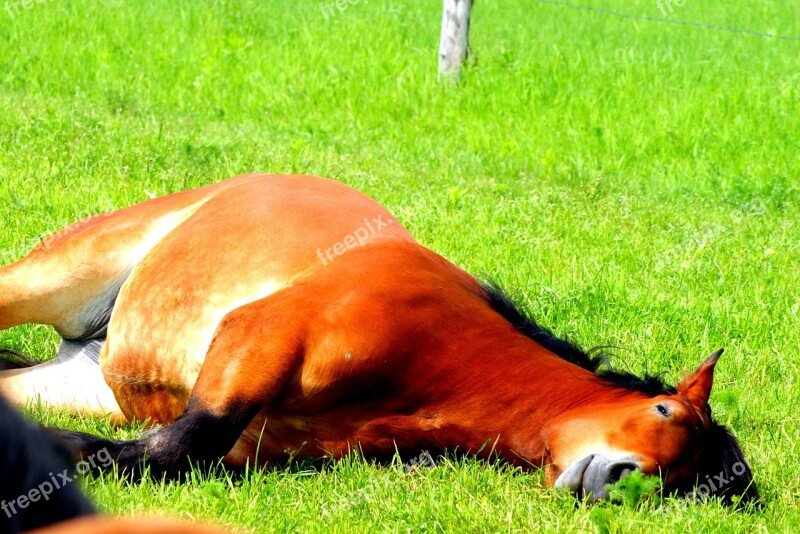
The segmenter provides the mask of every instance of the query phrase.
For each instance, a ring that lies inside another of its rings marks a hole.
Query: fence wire
[[[778,39],[792,41],[800,41],[800,36],[786,35],[763,32],[747,29],[730,27],[707,23],[688,21],[665,17],[632,14],[611,9],[585,5],[575,4],[566,1],[558,0],[532,0],[542,4],[566,7],[571,9],[606,14],[618,17],[630,19],[686,26],[736,33],[753,35],[758,37]]]

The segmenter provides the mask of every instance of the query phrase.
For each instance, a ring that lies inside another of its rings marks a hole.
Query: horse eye
[[[669,411],[667,407],[666,406],[662,404],[657,404],[656,408],[660,415],[666,417],[669,415]]]

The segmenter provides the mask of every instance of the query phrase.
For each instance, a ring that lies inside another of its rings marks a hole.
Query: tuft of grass
[[[646,475],[640,471],[634,471],[616,483],[606,486],[609,493],[609,498],[611,502],[619,502],[623,507],[634,509],[649,499],[658,499],[659,495],[659,491],[662,487],[661,479],[656,476],[650,476]]]

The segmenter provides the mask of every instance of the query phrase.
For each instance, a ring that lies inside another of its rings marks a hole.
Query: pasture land
[[[360,2],[326,17],[317,1],[54,0],[0,12],[0,262],[18,259],[42,237],[79,218],[250,171],[306,173],[338,178],[388,205],[422,242],[472,272],[492,274],[542,322],[586,347],[612,345],[613,365],[638,372],[661,371],[673,382],[715,349],[725,346],[711,403],[717,417],[737,432],[765,499],[764,511],[744,515],[711,503],[652,498],[637,505],[585,506],[542,487],[542,475],[474,461],[454,460],[411,472],[350,459],[316,472],[303,462],[238,477],[199,473],[185,485],[154,482],[126,485],[110,477],[85,480],[86,491],[108,512],[127,516],[144,512],[203,518],[264,532],[483,531],[787,531],[800,529],[800,261],[800,42],[621,18],[526,0],[479,0],[474,11],[472,42],[478,58],[459,88],[436,83],[436,54],[441,6],[439,1],[395,0]],[[792,3],[779,0],[728,3],[696,0],[673,6],[672,17],[784,34],[800,34],[800,15]],[[56,337],[48,328],[27,326],[0,333],[0,344],[46,358],[56,352]],[[34,408],[33,416],[47,423],[123,436],[135,431]],[[585,0],[586,4],[661,17],[656,0]]]

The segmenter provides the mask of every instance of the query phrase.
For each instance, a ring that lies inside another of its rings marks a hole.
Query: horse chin
[[[554,486],[559,489],[567,489],[580,498],[586,499],[590,502],[596,502],[610,497],[605,485],[617,482],[635,470],[641,469],[634,456],[614,457],[614,458],[601,454],[591,454],[573,462],[557,477]]]

